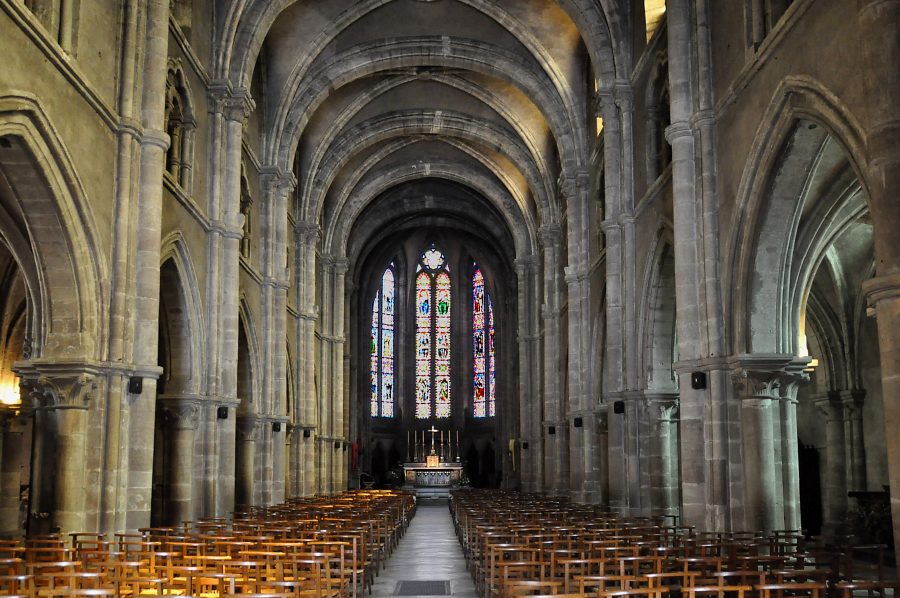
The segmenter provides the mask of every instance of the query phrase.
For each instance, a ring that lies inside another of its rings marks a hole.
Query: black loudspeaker
[[[574,420],[573,424],[575,428],[581,428],[583,425],[583,421],[581,417],[575,417]]]
[[[613,403],[613,412],[616,414],[625,414],[625,402],[620,400]]]
[[[339,441],[335,441],[334,444],[334,448],[335,450],[340,449],[341,445],[341,442]]]
[[[705,389],[707,386],[706,373],[701,371],[697,372],[691,372],[691,385],[692,389]]]
[[[342,449],[345,453],[347,451],[348,445],[347,443],[343,443],[342,445]]]
[[[217,409],[217,418],[219,419],[223,419],[223,420],[228,418],[228,407],[224,406],[219,406]]]
[[[548,434],[551,435],[555,435],[556,429],[555,431],[555,426],[552,426],[552,425],[548,427]]]
[[[281,422],[273,422],[272,425],[272,431],[275,432],[280,432],[281,430]]]
[[[525,450],[527,450],[529,446],[529,443],[526,441],[522,443],[522,448]]]
[[[128,389],[129,393],[134,394],[142,394],[142,385],[143,379],[140,377],[133,377],[129,379]]]
[[[309,428],[305,428],[303,431],[303,437],[305,438],[309,438],[311,435],[311,431]]]

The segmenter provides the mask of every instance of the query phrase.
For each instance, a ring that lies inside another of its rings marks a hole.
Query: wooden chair
[[[761,584],[753,587],[760,593],[761,598],[769,598],[773,596],[781,598],[786,595],[791,596],[810,596],[813,598],[819,598],[825,595],[827,586],[823,583],[811,582],[806,583],[789,583]]]
[[[736,585],[729,586],[723,585],[715,586],[689,586],[682,589],[682,595],[686,595],[690,598],[695,598],[698,594],[703,595],[715,594],[718,598],[722,598],[727,595],[734,595],[738,598],[743,598],[746,592],[753,592],[752,586]]]

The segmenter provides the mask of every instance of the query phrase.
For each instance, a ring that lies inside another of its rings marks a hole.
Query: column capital
[[[278,166],[273,166],[265,166],[260,169],[260,176],[264,185],[274,192],[282,191],[285,192],[292,192],[297,186],[298,182],[293,173],[284,170]]]
[[[23,406],[26,405],[25,396],[30,400],[27,406],[36,410],[71,409],[88,409],[90,401],[96,397],[100,379],[96,370],[83,364],[65,363],[60,362],[35,364],[34,362],[24,363],[19,362],[13,368],[20,377],[20,394],[23,399]]]
[[[541,226],[538,231],[541,242],[544,247],[554,246],[559,244],[561,239],[561,226],[557,223],[549,223]]]
[[[530,254],[525,256],[517,257],[514,261],[514,265],[518,277],[521,278],[525,276],[528,270],[534,267],[537,263],[537,256]]]
[[[877,304],[882,300],[900,299],[900,272],[896,272],[874,277],[863,282],[862,289],[867,299],[869,305],[877,308]]]
[[[261,420],[257,415],[241,415],[236,418],[236,428],[239,438],[244,441],[255,441],[258,439]]]
[[[210,101],[210,110],[217,114],[221,114],[228,120],[242,123],[256,107],[249,91],[245,88],[233,88],[228,81],[216,81],[211,83],[208,89],[208,94]]]
[[[162,407],[167,420],[175,430],[197,430],[199,423],[200,401],[194,397],[168,397],[163,396],[159,397]]]
[[[301,237],[301,243],[310,246],[314,246],[319,240],[321,233],[318,223],[301,220],[295,224],[294,229]]]
[[[733,362],[732,379],[740,399],[794,399],[797,387],[800,383],[809,380],[806,370],[811,358],[800,358],[787,354],[746,354],[737,356]]]

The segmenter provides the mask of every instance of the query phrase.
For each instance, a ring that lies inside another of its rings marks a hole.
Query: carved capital
[[[260,419],[255,416],[242,416],[237,418],[237,423],[236,428],[239,441],[252,442],[258,440],[260,427]]]
[[[165,419],[174,430],[196,430],[199,424],[199,401],[195,399],[171,399],[161,398]]]
[[[88,409],[90,401],[94,397],[98,387],[98,382],[94,374],[81,372],[66,374],[43,374],[36,377],[22,377],[20,381],[20,393],[23,398],[28,397],[33,408],[46,410],[61,409]]]
[[[555,247],[560,243],[561,237],[561,229],[559,224],[554,223],[552,224],[545,224],[539,228],[539,236],[541,240],[541,244],[545,247]]]

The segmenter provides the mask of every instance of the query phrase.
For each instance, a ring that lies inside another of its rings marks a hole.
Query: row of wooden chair
[[[405,492],[368,490],[349,492],[334,496],[293,499],[285,504],[236,512],[232,518],[183,522],[178,526],[149,528],[113,534],[74,533],[67,539],[53,535],[28,537],[22,541],[0,541],[0,592],[4,595],[47,596],[108,596],[175,595],[213,597],[235,595],[282,595],[333,598],[356,598],[372,585],[375,576],[400,539],[415,511],[415,497]]]
[[[451,514],[479,595],[489,598],[526,595],[653,595],[674,594],[732,596],[780,596],[889,595],[899,584],[883,580],[883,568],[877,568],[875,579],[859,579],[845,563],[847,550],[829,550],[821,543],[811,543],[795,531],[702,534],[690,527],[673,525],[662,518],[623,518],[590,505],[574,504],[565,499],[498,491],[455,490],[451,495]]]

